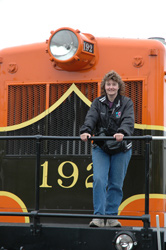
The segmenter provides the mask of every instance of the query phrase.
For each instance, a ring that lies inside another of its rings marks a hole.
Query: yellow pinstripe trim
[[[4,191],[0,191],[0,197],[3,196],[8,197],[12,199],[18,203],[23,212],[28,212],[26,207],[22,200],[17,196],[15,194],[8,192]],[[29,223],[30,222],[29,217],[25,217],[25,223]]]
[[[133,126],[137,129],[146,130],[155,130],[166,131],[166,127],[157,125],[153,125],[139,124],[135,124],[135,126]]]

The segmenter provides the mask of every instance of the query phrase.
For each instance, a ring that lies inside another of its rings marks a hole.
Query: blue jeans
[[[132,149],[126,152],[121,152],[111,156],[106,153],[98,146],[92,149],[93,172],[93,198],[94,214],[107,215],[118,215],[118,209],[123,197],[123,184],[126,174],[128,166],[132,153]]]

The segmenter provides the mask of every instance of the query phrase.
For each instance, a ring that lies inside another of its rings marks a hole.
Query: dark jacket
[[[102,96],[97,98],[93,101],[91,106],[86,116],[85,121],[80,130],[80,134],[87,133],[93,134],[95,135],[99,135],[104,128],[106,132],[106,134],[111,136],[115,134],[116,133],[121,133],[125,135],[126,136],[130,136],[133,134],[134,130],[134,114],[133,103],[131,99],[125,96],[118,95],[115,99],[113,105],[111,109],[109,107],[109,103],[107,97],[108,96]]]

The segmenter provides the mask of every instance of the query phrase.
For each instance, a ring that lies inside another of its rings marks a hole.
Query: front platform
[[[134,248],[136,247],[137,250],[142,249],[157,250],[157,233],[151,229],[147,229],[139,228],[134,229],[130,227],[112,228],[105,227],[101,228],[91,228],[87,225],[81,224],[38,224],[34,229],[34,224],[18,224],[0,223],[0,249],[13,250],[80,250],[109,250],[116,249],[114,243],[116,238],[118,234],[128,234],[134,238]]]

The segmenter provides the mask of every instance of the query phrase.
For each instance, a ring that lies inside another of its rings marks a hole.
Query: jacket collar
[[[118,94],[115,99],[114,102],[113,106],[116,108],[120,106],[121,106],[121,95]],[[107,105],[108,105],[108,101],[109,103],[107,96],[105,95],[106,96],[101,96],[99,99],[99,101]]]

